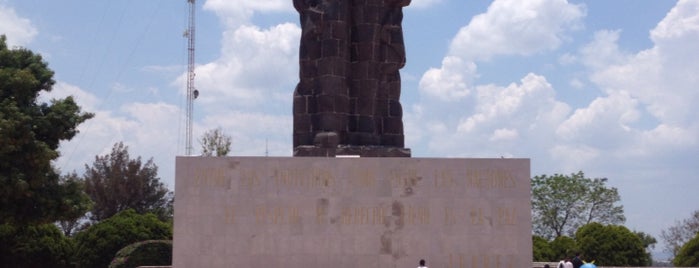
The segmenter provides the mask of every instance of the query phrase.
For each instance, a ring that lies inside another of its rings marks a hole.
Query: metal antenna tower
[[[188,62],[187,85],[186,132],[186,136],[185,155],[192,155],[192,147],[193,101],[197,98],[199,93],[196,89],[194,84],[195,72],[195,20],[196,0],[187,0],[189,4],[189,11],[188,28],[185,33],[185,36],[188,40]]]

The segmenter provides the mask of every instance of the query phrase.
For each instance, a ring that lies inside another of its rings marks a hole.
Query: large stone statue
[[[409,5],[410,0],[293,0],[295,8],[299,11],[302,30],[299,58],[300,66],[300,80],[294,92],[293,109],[294,121],[293,134],[294,156],[333,156],[337,154],[356,154],[366,156],[410,156],[410,150],[403,148],[404,141],[401,105],[399,101],[401,87],[399,70],[405,65],[405,53],[402,31],[402,7]]]

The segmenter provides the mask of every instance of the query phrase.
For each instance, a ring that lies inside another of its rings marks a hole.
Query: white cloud
[[[34,26],[29,19],[18,16],[13,8],[5,6],[4,3],[0,2],[0,34],[6,35],[7,39],[7,43],[9,47],[18,46],[25,46],[33,40],[38,33],[38,31]]]
[[[429,96],[433,96],[445,101],[456,101],[470,94],[473,80],[477,77],[476,71],[477,67],[475,63],[471,62],[466,62],[461,58],[453,56],[448,56],[443,59],[441,69],[430,68],[423,76],[419,84],[421,92]]]
[[[444,57],[441,68],[431,68],[423,74],[419,84],[421,92],[431,96],[435,96],[443,100],[457,100],[469,95],[472,89],[474,80],[478,77],[476,60],[485,60],[498,55],[527,55],[557,48],[563,41],[566,31],[574,29],[579,25],[586,12],[584,6],[571,4],[564,0],[539,0],[535,1],[497,0],[490,5],[487,12],[474,17],[469,24],[461,28],[451,42],[449,53]],[[574,60],[569,55],[566,60]]]
[[[295,81],[297,81],[298,59],[298,41],[300,34],[300,27],[290,23],[285,23],[265,29],[261,29],[255,26],[242,26],[236,29],[224,32],[223,45],[220,58],[212,62],[203,64],[196,67],[196,86],[200,93],[197,106],[202,108],[208,113],[215,113],[234,107],[246,107],[246,109],[259,109],[261,104],[271,104],[270,101],[275,102],[290,103]],[[173,84],[184,85],[185,76],[183,75]]]
[[[613,144],[619,144],[629,142],[628,136],[633,134],[628,124],[636,122],[639,118],[640,114],[637,108],[637,101],[628,94],[624,92],[619,93],[605,97],[598,98],[591,102],[588,107],[576,110],[571,116],[556,129],[557,136],[562,140],[583,142],[587,144],[594,144],[600,147],[607,147]]]
[[[651,37],[656,43],[660,43],[664,40],[674,40],[686,37],[688,32],[693,32],[695,33],[699,31],[699,2],[692,0],[680,0],[677,4],[657,26],[656,28],[651,31]]]
[[[531,1],[509,0],[496,0],[489,7],[486,13],[480,14],[474,17],[467,26],[461,28],[451,43],[450,54],[461,56],[467,60],[486,60],[493,56],[500,55],[528,55],[542,51],[556,49],[566,38],[566,31],[576,29],[579,25],[586,12],[584,6],[569,3],[565,0],[539,0]]]
[[[521,85],[511,84],[504,88],[492,85],[478,87],[477,102],[475,109],[475,113],[462,121],[457,128],[458,132],[466,133],[485,128],[491,128],[503,125],[507,125],[527,128],[538,121],[543,123],[553,116],[559,120],[562,114],[554,115],[551,113],[557,110],[556,106],[563,105],[555,100],[553,89],[544,77],[533,74],[529,74],[521,80]],[[556,112],[562,112],[567,113],[567,108]],[[545,123],[547,126],[550,122]]]
[[[580,171],[583,167],[588,166],[588,162],[592,161],[601,155],[602,153],[599,149],[588,146],[584,144],[572,145],[563,144],[561,145],[554,145],[549,151],[552,159],[554,159],[563,173],[570,173]]]
[[[515,129],[506,128],[502,128],[500,129],[496,129],[493,133],[489,140],[492,142],[494,141],[511,140],[516,140],[519,136],[518,131]]]
[[[294,10],[291,0],[207,0],[204,5],[204,9],[211,10],[215,12],[227,27],[238,27],[249,22],[249,21],[256,12],[275,12],[290,11]]]
[[[629,56],[620,51],[617,43],[621,32],[620,30],[613,31],[603,30],[595,33],[593,41],[586,45],[581,50],[581,59],[585,65],[591,68],[600,68],[612,65],[616,65],[628,61]]]
[[[697,108],[696,104],[699,100],[699,91],[695,88],[699,81],[699,54],[696,49],[699,39],[699,1],[680,1],[651,32],[650,36],[655,45],[651,48],[629,56],[615,48],[619,32],[603,32],[596,34],[595,40],[582,51],[584,62],[592,69],[591,81],[598,85],[604,92],[611,96],[624,92],[631,98],[638,100],[641,106],[653,117],[649,120],[657,120],[659,125],[663,124],[673,128],[695,129],[698,124],[696,120]]]
[[[409,6],[409,7],[420,8],[418,9],[428,8],[438,4],[442,2],[442,0],[412,0]]]
[[[221,127],[225,133],[232,137],[231,155],[257,156],[263,156],[266,151],[273,156],[288,156],[292,154],[291,147],[292,119],[290,114],[277,115],[253,112],[234,111],[226,114],[212,114],[203,119],[197,127],[199,134],[194,137],[200,137],[205,130]]]
[[[78,87],[59,80],[55,84],[50,92],[46,92],[42,91],[39,97],[39,101],[48,103],[53,99],[62,99],[67,97],[72,96],[76,103],[81,107],[83,111],[89,112],[97,109],[97,108],[101,102],[96,96],[89,92],[82,90]]]

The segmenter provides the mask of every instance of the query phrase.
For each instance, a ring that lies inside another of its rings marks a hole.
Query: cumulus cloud
[[[293,11],[292,1],[288,0],[266,0],[262,1],[258,0],[207,0],[204,5],[204,9],[214,11],[224,23],[227,27],[237,27],[248,22],[256,12],[264,13],[267,12]]]
[[[442,0],[412,0],[410,6],[408,7],[420,8],[418,9],[427,8],[436,5],[442,2]]]
[[[689,144],[696,144],[696,138],[685,137],[699,137],[696,104],[699,100],[699,93],[696,89],[699,79],[696,75],[699,71],[699,54],[696,50],[695,44],[699,43],[699,1],[680,1],[656,27],[650,31],[650,37],[655,46],[634,54],[626,54],[616,48],[619,31],[597,33],[595,40],[584,48],[581,53],[584,61],[591,70],[590,80],[602,89],[606,94],[585,108],[587,115],[598,114],[598,119],[605,113],[605,118],[619,118],[620,122],[611,127],[609,120],[596,120],[596,124],[601,128],[616,129],[629,126],[623,122],[642,121],[655,123],[646,123],[643,128],[634,129],[639,133],[636,139],[646,146],[658,147],[667,145],[669,140],[681,140]],[[571,121],[578,121],[582,112],[571,118]],[[617,102],[621,95],[628,101],[621,103]],[[652,140],[659,141],[654,146]],[[602,103],[609,103],[609,105],[598,105]],[[644,111],[648,113],[638,113]]]
[[[652,159],[653,165],[664,166],[673,165],[665,162],[685,158],[695,158],[699,141],[699,122],[695,119],[699,110],[695,104],[699,101],[699,92],[695,89],[699,81],[696,75],[699,71],[699,54],[695,47],[699,40],[699,1],[681,1],[649,32],[653,47],[633,53],[621,49],[617,43],[623,36],[623,30],[602,30],[595,33],[593,41],[581,48],[577,60],[589,69],[589,79],[593,86],[599,89],[601,95],[576,111],[556,128],[556,140],[560,142],[549,152],[565,166],[584,166],[586,162],[599,161],[629,166],[636,161],[641,162]]]
[[[448,56],[443,59],[441,68],[430,68],[422,77],[419,84],[421,92],[429,96],[433,96],[445,101],[456,101],[470,94],[473,80],[477,77],[476,71],[477,67],[475,63],[471,62],[466,62],[459,57],[452,56]]]
[[[557,48],[566,37],[566,32],[577,28],[586,12],[584,6],[571,4],[564,0],[541,0],[533,1],[497,0],[490,5],[486,13],[477,15],[465,26],[461,28],[451,42],[448,54],[442,61],[442,66],[438,68],[430,68],[422,77],[420,81],[420,91],[429,96],[435,96],[443,100],[457,100],[470,94],[474,80],[478,77],[476,61],[489,59],[494,56],[501,55],[528,55]]]
[[[82,110],[89,112],[97,109],[97,108],[101,102],[98,97],[91,93],[83,90],[76,86],[63,81],[58,80],[50,92],[46,92],[42,91],[40,94],[39,99],[40,102],[49,102],[53,99],[62,99],[67,97],[71,95],[78,105],[81,106]]]
[[[52,91],[41,93],[39,100],[43,102],[72,96],[83,111],[94,113],[94,117],[78,126],[79,133],[72,140],[62,142],[60,149],[61,157],[55,161],[55,166],[64,172],[77,171],[81,173],[85,164],[92,164],[95,156],[109,154],[114,143],[123,142],[129,147],[129,151],[132,157],[142,156],[143,161],[154,157],[160,169],[159,173],[164,182],[170,186],[174,186],[174,162],[172,158],[182,147],[177,144],[184,143],[173,133],[179,133],[181,128],[178,122],[183,112],[175,105],[161,102],[151,103],[142,103],[138,102],[125,104],[116,111],[106,110],[101,107],[102,102],[97,96],[74,85],[58,80]]]
[[[223,41],[222,56],[214,61],[197,66],[196,71],[196,85],[201,94],[197,100],[198,106],[210,112],[221,109],[241,106],[250,109],[258,108],[270,100],[278,102],[290,102],[298,67],[298,41],[300,34],[300,29],[296,24],[284,23],[265,29],[261,29],[255,26],[244,26],[224,32]],[[183,74],[174,84],[183,85],[185,77]]]
[[[599,147],[604,147],[610,144],[619,144],[628,142],[629,135],[632,135],[630,124],[635,122],[639,119],[640,113],[637,109],[637,101],[625,92],[620,92],[613,95],[598,98],[591,102],[588,107],[576,110],[573,114],[556,129],[556,133],[561,140],[568,141],[576,141],[590,144],[594,144]]]
[[[34,26],[29,19],[24,18],[18,15],[13,8],[5,6],[3,2],[0,2],[0,34],[6,35],[7,39],[7,43],[9,47],[18,46],[25,46],[33,40],[38,33],[38,31]]]
[[[451,43],[450,54],[460,56],[467,60],[485,60],[497,55],[528,55],[542,51],[556,49],[566,39],[566,32],[580,26],[581,20],[586,14],[584,6],[569,3],[565,0],[540,0],[530,1],[508,0],[496,0],[489,7],[486,13],[480,14],[474,17],[467,26],[461,28]]]
[[[500,87],[492,85],[478,87],[477,102],[474,113],[461,121],[457,128],[457,132],[466,133],[477,131],[497,129],[503,126],[508,126],[527,129],[535,125],[542,125],[549,126],[562,118],[568,111],[565,105],[555,100],[555,94],[552,87],[544,77],[533,74],[528,74],[519,85],[513,83],[506,87]]]

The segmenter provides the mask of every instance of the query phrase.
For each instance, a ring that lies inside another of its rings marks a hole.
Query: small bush
[[[164,266],[171,265],[172,261],[172,240],[149,240],[134,243],[127,246],[120,250],[116,255],[114,259],[109,266],[109,268],[132,268],[140,266]]]
[[[76,248],[75,261],[77,268],[86,268],[107,267],[114,258],[115,255],[119,250],[128,245],[139,241],[152,240],[172,239],[172,227],[161,221],[153,214],[138,215],[134,210],[129,209],[121,212],[108,219],[98,223],[79,233],[75,236]]]
[[[53,224],[31,225],[18,227],[6,224],[0,225],[0,267],[14,267],[35,268],[51,267],[58,268],[71,267],[70,258],[74,249],[74,245],[71,240],[64,236],[62,232]]]

